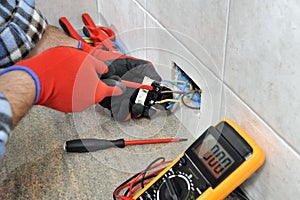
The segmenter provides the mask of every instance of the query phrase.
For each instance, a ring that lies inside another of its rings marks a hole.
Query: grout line
[[[229,27],[230,18],[231,4],[231,0],[228,0],[227,8],[226,23],[224,39],[224,43],[223,56],[222,75],[222,78],[221,79],[223,84],[225,76],[225,71],[227,55],[227,47],[228,43]]]
[[[228,40],[229,28],[230,16],[231,4],[231,0],[228,0],[227,9],[226,20],[226,24],[224,38],[224,44],[223,55],[223,59],[221,76],[221,86],[220,103],[219,118],[223,117],[222,116],[222,103],[224,99],[223,100],[224,87],[225,71],[227,56],[227,50]]]
[[[100,24],[100,2],[99,1],[101,0],[97,0],[96,2],[97,10],[97,19],[98,17],[97,21],[98,20],[97,24]]]

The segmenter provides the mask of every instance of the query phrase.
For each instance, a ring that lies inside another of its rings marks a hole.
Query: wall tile
[[[251,199],[259,200],[272,199],[292,199],[300,195],[300,177],[298,172],[300,165],[300,156],[284,141],[257,115],[227,87],[225,86],[223,96],[222,109],[223,117],[230,118],[243,128],[247,133],[251,135],[254,139],[261,147],[265,153],[266,157],[265,165],[246,181],[243,185]]]
[[[225,82],[268,124],[295,149],[300,153],[300,135],[298,134],[300,126],[300,119],[299,115],[300,105],[300,95],[299,91],[300,79],[300,70],[299,66],[300,60],[300,15],[299,11],[300,1],[277,1],[232,1],[230,17],[227,59],[225,73]]]
[[[220,77],[221,77],[222,72],[226,26],[228,1],[215,1],[195,0],[182,2],[178,0],[174,1],[170,0],[163,1],[155,0],[147,1],[146,4],[141,3],[154,18],[156,19],[178,39],[183,42],[186,47],[198,58],[201,63],[207,67],[215,74]]]
[[[123,45],[127,52],[127,54],[131,54],[140,57],[144,55],[141,52],[145,42],[144,37],[144,14],[133,1],[125,1],[111,0],[113,1],[98,0],[99,10],[98,10],[100,17],[100,24],[106,25],[114,30],[117,36],[117,40]]]
[[[42,0],[36,0],[36,7],[43,12],[45,16],[46,16],[50,24],[60,27],[58,21],[60,17],[64,16],[68,18],[68,19],[71,23],[76,29],[80,29],[84,26],[81,20],[81,15],[86,12],[90,14],[93,19],[96,23],[99,23],[99,19],[97,9],[97,2],[95,1],[90,0],[86,1],[76,0],[66,0],[62,1],[58,0],[54,0],[50,2],[46,3]]]
[[[146,57],[154,63],[159,73],[166,79],[172,80],[176,78],[175,73],[172,69],[173,61],[177,63],[195,82],[203,91],[202,96],[201,108],[200,111],[191,110],[181,105],[173,111],[181,121],[188,129],[194,137],[198,137],[207,127],[216,122],[219,118],[221,86],[221,81],[215,77],[213,73],[204,66],[201,62],[189,49],[185,47],[183,43],[173,36],[173,32],[166,29],[157,21],[152,16],[147,14],[146,43]],[[180,36],[188,42],[189,38],[185,38],[183,34]]]

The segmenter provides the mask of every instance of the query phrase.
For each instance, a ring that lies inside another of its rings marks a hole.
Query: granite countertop
[[[105,200],[112,199],[112,194],[115,188],[134,174],[142,170],[156,158],[162,156],[167,159],[174,159],[188,147],[195,139],[186,130],[177,118],[173,115],[159,115],[150,121],[146,119],[133,121],[129,123],[118,123],[112,120],[108,111],[97,105],[81,113],[66,114],[39,106],[34,107],[29,113],[18,125],[11,133],[5,156],[0,163],[0,199],[101,199]],[[63,151],[63,145],[65,140],[89,137],[108,139],[116,139],[120,138],[131,139],[146,137],[154,138],[165,137],[183,137],[188,138],[188,142],[151,145],[130,146],[123,149],[110,149],[89,153],[67,153]],[[231,196],[226,199],[240,199],[235,196]]]

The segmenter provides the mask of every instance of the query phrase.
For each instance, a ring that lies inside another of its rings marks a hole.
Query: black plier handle
[[[73,27],[67,19],[66,17],[62,17],[59,19],[59,23],[62,28],[66,34],[73,38],[84,42],[84,40],[82,38]]]

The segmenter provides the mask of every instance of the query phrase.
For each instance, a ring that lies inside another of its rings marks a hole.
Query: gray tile
[[[183,43],[174,36],[169,30],[164,28],[161,24],[150,16],[148,14],[147,17],[146,40],[147,59],[151,60],[155,65],[158,71],[162,76],[163,78],[172,80],[176,78],[172,65],[173,61],[177,63],[195,82],[203,91],[202,95],[200,111],[194,111],[186,108],[180,105],[178,108],[173,111],[181,121],[194,135],[194,137],[198,137],[207,127],[219,120],[219,111],[221,102],[221,80],[215,77],[214,73],[206,67],[190,49],[185,47]],[[187,41],[190,39],[182,36]]]
[[[225,80],[226,84],[246,102],[255,112],[290,144],[300,153],[300,135],[298,134],[300,126],[299,109],[300,111],[300,95],[299,91],[300,79],[300,68],[298,67],[300,60],[299,54],[300,52],[300,24],[299,1],[283,2],[285,1],[260,1],[256,2],[248,1],[232,1],[230,19],[227,58]]]
[[[226,27],[228,5],[228,1],[206,1],[200,0],[184,1],[170,1],[172,0],[162,1],[155,0],[153,1],[147,1],[145,8],[162,26],[170,31],[178,40],[182,41],[187,48],[207,67],[218,77],[222,77],[222,73],[224,50]]]
[[[41,10],[48,20],[50,24],[60,27],[58,23],[59,18],[64,16],[68,18],[71,23],[75,28],[76,29],[82,29],[83,25],[82,21],[81,20],[81,15],[84,13],[89,13],[95,22],[95,23],[99,23],[99,19],[97,9],[97,3],[96,1],[92,1],[70,0],[66,0],[64,1],[56,0],[49,2],[45,3],[45,1],[40,0],[36,0],[36,7],[40,10]]]
[[[144,48],[144,14],[133,1],[125,1],[111,0],[113,1],[98,0],[99,7],[98,11],[101,19],[101,23],[111,28],[115,31],[118,41],[122,43],[124,47],[127,52],[127,54],[131,54],[135,56],[141,57],[142,54],[140,49]]]
[[[266,199],[290,199],[300,195],[299,189],[300,185],[300,179],[298,171],[300,166],[300,158],[298,154],[290,148],[288,144],[277,136],[278,135],[237,96],[226,86],[224,90],[223,107],[223,117],[229,118],[235,122],[249,134],[263,150],[265,152],[266,160],[263,166],[252,176],[246,181],[243,185],[251,199],[263,200]]]

